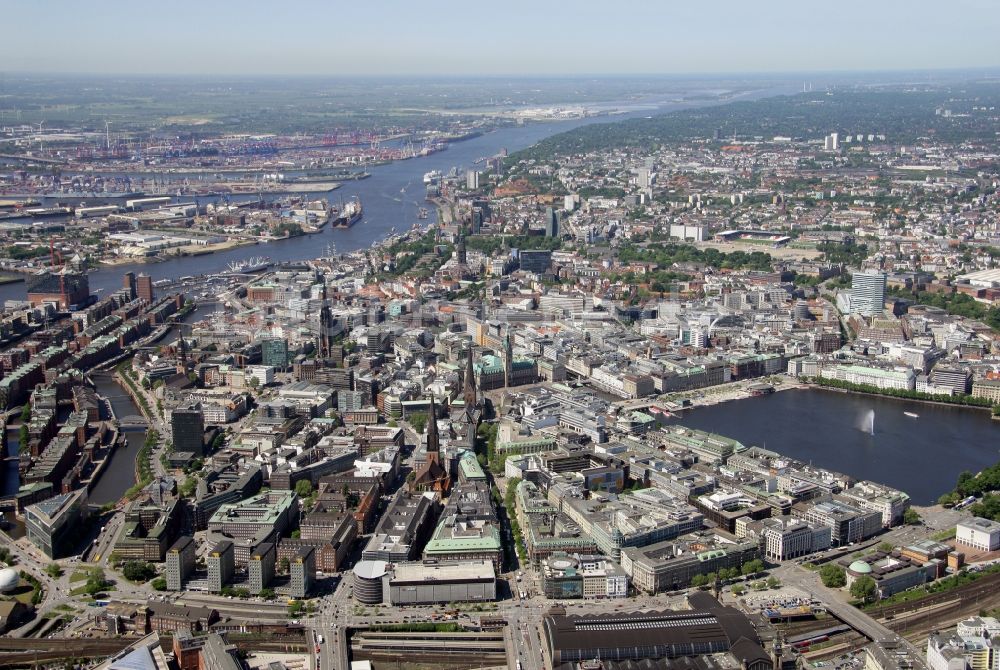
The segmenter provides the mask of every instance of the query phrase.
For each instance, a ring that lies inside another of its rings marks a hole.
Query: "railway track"
[[[1000,573],[987,575],[955,589],[928,595],[922,598],[889,606],[869,609],[867,613],[888,628],[909,638],[922,641],[921,636],[970,616],[978,615],[981,610],[1000,607]],[[781,629],[786,639],[822,630],[831,626],[829,618],[799,621],[782,625]]]
[[[14,652],[19,651],[59,651],[64,653],[68,650],[76,655],[86,655],[86,653],[101,653],[110,654],[121,650],[133,643],[136,639],[118,638],[94,639],[64,638],[12,638],[0,637],[0,653],[8,651]],[[4,657],[0,656],[0,661]]]
[[[835,657],[845,653],[856,651],[868,645],[870,641],[868,638],[858,633],[854,632],[837,638],[834,644],[828,646],[815,649],[811,649],[802,653],[802,657],[808,661],[820,661]]]
[[[838,624],[839,620],[835,617],[829,616],[830,617],[795,622],[778,626],[786,639],[792,638],[802,634],[814,632],[822,630]]]
[[[1000,573],[988,575],[955,589],[929,595],[921,599],[902,603],[882,608],[876,608],[868,610],[870,615],[876,618],[894,617],[902,613],[924,606],[956,599],[972,599],[1000,591]]]
[[[0,638],[0,667],[31,667],[39,662],[43,663],[67,659],[106,657],[118,653],[135,640],[122,638],[93,640],[70,638],[17,639],[13,638]]]

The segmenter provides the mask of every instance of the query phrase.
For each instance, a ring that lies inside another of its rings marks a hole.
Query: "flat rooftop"
[[[451,563],[428,564],[416,563],[398,563],[392,568],[390,580],[394,583],[423,583],[435,581],[452,582],[491,580],[496,579],[492,561],[482,560]]]

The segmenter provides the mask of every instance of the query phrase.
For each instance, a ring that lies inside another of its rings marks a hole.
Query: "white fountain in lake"
[[[874,434],[874,427],[875,413],[873,408],[864,413],[858,423],[858,429],[873,436]]]

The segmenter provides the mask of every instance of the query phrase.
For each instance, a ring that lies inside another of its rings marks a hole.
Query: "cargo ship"
[[[58,206],[55,207],[26,208],[22,210],[19,216],[29,216],[34,219],[73,216],[74,210],[69,207]]]
[[[228,270],[222,274],[226,275],[236,275],[253,273],[265,270],[272,265],[271,259],[266,257],[253,257],[242,261],[232,262],[228,264]]]
[[[343,207],[338,215],[333,222],[333,228],[349,228],[362,218],[363,214],[363,207],[360,199],[356,197]]]

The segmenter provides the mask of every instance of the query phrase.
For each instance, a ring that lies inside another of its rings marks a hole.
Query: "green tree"
[[[842,588],[846,583],[846,574],[843,568],[833,563],[829,563],[820,568],[820,577],[823,585],[829,588]]]
[[[764,569],[763,561],[759,559],[755,559],[744,563],[741,567],[741,574],[744,576],[750,576],[762,572]]]
[[[428,417],[426,413],[415,413],[408,416],[407,419],[410,424],[417,433],[423,433],[426,427]]]
[[[192,476],[186,478],[182,484],[178,488],[179,495],[184,498],[192,498],[194,495],[196,490],[198,479],[197,477]]]
[[[854,581],[850,588],[850,593],[852,597],[864,603],[868,603],[874,601],[877,596],[877,585],[874,579],[867,575],[863,575]]]
[[[122,569],[122,574],[131,581],[136,582],[145,582],[151,579],[156,573],[155,569],[151,564],[144,561],[134,560],[129,560],[124,565]]]
[[[305,498],[311,495],[313,488],[311,481],[308,479],[303,479],[295,483],[295,493],[301,498]]]
[[[692,577],[691,582],[691,586],[696,587],[702,587],[706,585],[708,581],[706,575],[702,574],[697,574]]]
[[[30,421],[31,417],[31,407],[29,403],[26,403],[22,408],[20,416],[22,423],[26,423]]]
[[[781,586],[781,582],[778,578],[773,576],[769,576],[766,581],[768,588],[775,589]]]
[[[160,576],[153,579],[150,583],[153,588],[158,591],[163,591],[167,590],[167,583],[165,577]]]
[[[288,557],[283,557],[279,559],[278,564],[278,570],[282,573],[287,573],[290,568],[290,562]]]
[[[260,597],[266,600],[274,599],[275,595],[275,591],[270,588],[263,588],[260,592]]]
[[[100,568],[92,568],[87,571],[87,578],[84,589],[87,594],[92,596],[102,592],[110,588],[112,584],[105,577],[104,571]]]
[[[55,579],[60,577],[63,573],[61,566],[57,563],[50,563],[46,568],[46,572],[51,578]]]
[[[919,525],[922,521],[920,514],[916,510],[912,508],[907,508],[904,513],[903,518],[903,523],[907,525]]]

